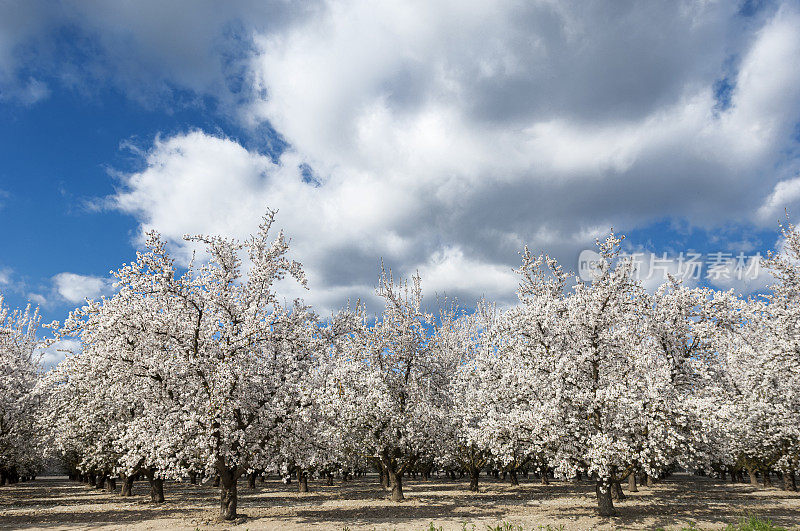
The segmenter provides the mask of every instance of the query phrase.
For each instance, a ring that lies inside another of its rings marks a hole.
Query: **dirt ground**
[[[800,493],[791,493],[775,489],[757,490],[746,484],[731,484],[704,478],[677,474],[652,488],[640,487],[639,493],[630,493],[625,501],[616,503],[619,516],[612,518],[596,517],[593,487],[591,483],[553,482],[549,487],[525,480],[517,487],[484,479],[479,495],[467,492],[467,482],[442,479],[407,481],[405,487],[407,501],[397,504],[388,501],[375,476],[329,486],[314,481],[308,494],[297,494],[295,484],[286,485],[273,478],[252,491],[242,481],[239,486],[239,511],[242,517],[234,523],[216,522],[218,490],[211,486],[170,483],[165,486],[166,503],[159,505],[149,504],[147,482],[136,482],[133,497],[126,499],[71,482],[61,477],[44,477],[17,485],[0,487],[0,528],[91,529],[248,529],[403,529],[424,530],[432,524],[448,529],[468,529],[485,530],[486,526],[506,522],[536,530],[548,524],[556,528],[562,524],[566,530],[583,529],[680,528],[694,521],[700,528],[718,529],[748,514],[769,518],[776,524],[791,528],[800,526]]]

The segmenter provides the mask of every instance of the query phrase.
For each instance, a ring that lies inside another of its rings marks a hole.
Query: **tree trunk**
[[[761,470],[762,478],[762,483],[764,488],[772,486],[769,469],[763,469]]]
[[[107,477],[105,474],[101,474],[96,477],[95,489],[104,489]]]
[[[782,472],[783,478],[783,489],[789,491],[796,491],[797,489],[796,483],[794,475],[794,470],[790,470]]]
[[[221,470],[219,474],[220,484],[220,519],[229,521],[236,519],[237,515],[236,509],[237,507],[237,482],[236,469],[226,467]]]
[[[384,490],[389,488],[389,478],[388,473],[385,468],[386,467],[381,466],[380,473],[380,481],[381,485]]]
[[[334,477],[332,473],[328,473],[327,476],[327,486],[333,486],[334,484]]]
[[[519,484],[517,472],[516,470],[511,470],[510,472],[509,470],[510,484],[513,486],[518,486]]]
[[[116,492],[116,478],[110,476],[106,478],[106,491],[110,493],[112,493]]]
[[[164,503],[163,479],[152,476],[149,478],[150,486],[150,495],[152,503]]]
[[[214,478],[213,486],[215,487],[219,487],[220,485],[220,476],[218,473]]]
[[[189,477],[190,475],[190,484],[195,485],[197,484],[197,476],[195,472],[190,472]]]
[[[544,485],[549,485],[548,470],[546,469],[540,472],[541,484]]]
[[[298,493],[309,493],[307,478],[307,473],[302,469],[299,466],[296,470],[298,485]]]
[[[596,482],[596,492],[598,503],[598,515],[605,517],[615,516],[616,512],[613,504],[611,484],[608,480],[602,480],[598,479]]]
[[[634,473],[630,473],[628,477],[628,488],[629,492],[638,492],[638,490],[636,482],[636,477]]]
[[[622,489],[619,481],[612,481],[611,485],[612,491],[612,498],[619,501],[624,500],[626,497]]]
[[[123,482],[121,490],[121,496],[126,497],[132,496],[132,489],[134,481],[135,475],[129,476],[123,476]]]
[[[750,484],[755,487],[758,487],[758,483],[756,474],[755,469],[751,468],[748,468],[747,470],[750,480]]]
[[[655,484],[655,478],[649,474],[647,474],[646,477],[646,483],[647,487],[653,487]]]
[[[256,472],[252,472],[248,474],[248,488],[251,489],[255,489],[256,487]]]
[[[469,489],[473,492],[479,492],[479,478],[480,470],[476,467],[471,467],[469,473],[470,471],[470,484]]]
[[[399,502],[404,500],[404,496],[402,486],[402,474],[398,473],[392,468],[387,468],[388,478],[389,476],[389,482],[391,489],[391,500],[395,502]]]

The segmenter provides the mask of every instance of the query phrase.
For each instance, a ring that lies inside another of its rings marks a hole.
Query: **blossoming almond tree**
[[[169,467],[159,471],[164,476],[179,477],[199,466],[206,475],[220,475],[220,517],[228,520],[236,518],[237,479],[251,469],[262,468],[274,459],[266,453],[273,438],[284,436],[296,410],[304,405],[302,386],[314,355],[316,316],[298,301],[290,308],[283,307],[275,289],[276,282],[290,275],[302,285],[307,284],[300,264],[287,258],[289,245],[282,232],[271,242],[269,236],[275,213],[269,212],[255,235],[243,242],[216,236],[198,236],[185,238],[204,247],[209,259],[205,265],[192,264],[180,275],[163,242],[155,232],[148,235],[147,251],[115,273],[118,291],[110,303],[113,310],[99,326],[115,328],[116,337],[137,339],[129,348],[105,350],[106,354],[129,366],[129,374],[158,388],[149,398],[162,400],[153,411],[168,412],[192,437],[184,456],[179,454],[173,437],[140,437],[149,430],[143,429],[129,439],[129,448],[147,440],[172,454]],[[75,334],[85,331],[89,320],[78,316],[65,332]],[[154,426],[146,415],[138,421]],[[92,341],[92,333],[83,339]]]
[[[764,367],[770,372],[764,380],[769,382],[772,387],[770,395],[774,402],[775,423],[771,426],[776,430],[780,455],[777,464],[784,477],[784,489],[797,490],[794,475],[800,464],[800,370],[800,233],[794,225],[788,223],[780,227],[784,244],[782,253],[772,253],[765,264],[776,280],[767,299],[768,303],[763,321],[764,327],[772,338],[773,349],[765,350]]]
[[[491,457],[487,433],[488,426],[486,393],[489,387],[486,380],[487,372],[483,354],[488,347],[483,340],[486,336],[483,332],[492,323],[496,313],[492,307],[482,302],[473,314],[463,312],[455,305],[445,307],[441,314],[433,340],[437,354],[441,361],[446,380],[442,384],[446,390],[438,404],[440,415],[442,436],[437,459],[439,464],[447,468],[454,467],[466,471],[470,477],[470,490],[478,492],[479,474]]]
[[[387,475],[393,501],[403,501],[403,475],[436,444],[440,424],[435,417],[434,396],[446,387],[437,380],[442,374],[426,328],[433,325],[432,315],[423,312],[420,276],[415,275],[411,282],[395,281],[390,272],[382,269],[378,294],[385,300],[385,308],[379,320],[371,328],[363,324],[346,349],[331,360],[335,365],[330,375],[323,407],[331,414],[337,414],[349,431],[350,444],[364,456],[375,460]]]
[[[555,393],[553,423],[562,431],[562,438],[556,449],[554,463],[557,473],[570,478],[581,469],[595,479],[599,514],[604,517],[616,514],[612,499],[612,486],[630,473],[634,465],[634,455],[643,435],[638,425],[638,416],[649,397],[648,391],[655,381],[663,382],[665,367],[651,362],[651,351],[642,347],[646,333],[643,316],[644,291],[634,276],[634,265],[630,260],[618,259],[621,239],[613,234],[598,243],[600,257],[593,280],[586,284],[578,283],[566,299],[566,324],[570,341],[558,352],[554,369],[545,385]]]
[[[36,332],[40,322],[39,310],[32,310],[29,305],[25,310],[11,310],[5,303],[4,298],[0,294],[0,486],[8,481],[16,481],[22,476],[34,476],[41,465],[41,435],[37,421],[40,401],[38,394],[34,392],[42,370],[36,350],[37,343]]]
[[[552,415],[557,409],[555,389],[550,383],[558,366],[559,353],[567,349],[571,339],[568,326],[566,288],[571,276],[553,259],[546,254],[532,255],[527,247],[522,254],[523,264],[517,271],[521,279],[517,294],[522,304],[506,312],[487,333],[495,353],[496,373],[504,378],[501,390],[488,398],[498,404],[490,410],[501,412],[503,429],[494,440],[494,452],[502,462],[518,463],[522,460],[531,460],[545,483],[554,457],[554,451],[562,436]]]

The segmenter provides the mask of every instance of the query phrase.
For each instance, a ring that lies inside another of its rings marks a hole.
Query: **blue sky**
[[[46,319],[61,319],[85,297],[109,292],[108,271],[133,258],[144,230],[158,228],[181,261],[192,252],[180,239],[184,233],[222,233],[241,237],[253,230],[266,207],[279,208],[278,223],[292,238],[293,251],[309,272],[311,290],[303,296],[325,313],[356,297],[371,297],[381,257],[403,276],[419,270],[428,294],[447,292],[468,304],[481,296],[513,303],[518,251],[525,245],[552,253],[570,268],[577,268],[577,256],[611,228],[627,234],[627,251],[676,256],[686,251],[761,254],[778,244],[777,219],[800,208],[800,5],[796,2],[653,2],[543,3],[387,2],[149,2],[0,2],[0,288],[12,305],[41,304]],[[700,282],[750,293],[764,288],[767,278]]]

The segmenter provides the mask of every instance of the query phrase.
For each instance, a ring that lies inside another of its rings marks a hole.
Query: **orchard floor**
[[[642,487],[617,504],[618,516],[614,518],[596,517],[593,486],[587,480],[579,483],[555,482],[547,486],[525,481],[517,487],[482,478],[481,492],[477,495],[466,491],[467,482],[438,479],[405,482],[406,502],[391,503],[373,475],[330,487],[315,481],[310,483],[312,493],[298,494],[296,484],[286,485],[274,479],[258,485],[256,492],[249,489],[243,481],[239,486],[239,520],[231,523],[216,522],[217,489],[210,486],[168,483],[165,487],[166,503],[157,506],[148,502],[148,487],[145,481],[135,483],[134,497],[126,499],[56,477],[42,477],[30,482],[0,488],[0,528],[53,529],[237,529],[241,531],[259,529],[410,529],[422,531],[432,524],[445,529],[462,529],[462,523],[467,523],[467,529],[485,530],[487,526],[507,522],[536,530],[548,524],[566,529],[608,529],[655,528],[678,529],[692,522],[705,529],[719,529],[747,514],[768,518],[776,524],[791,528],[800,527],[800,493],[790,493],[776,489],[758,490],[744,484],[731,484],[704,478],[678,474],[652,488]]]

